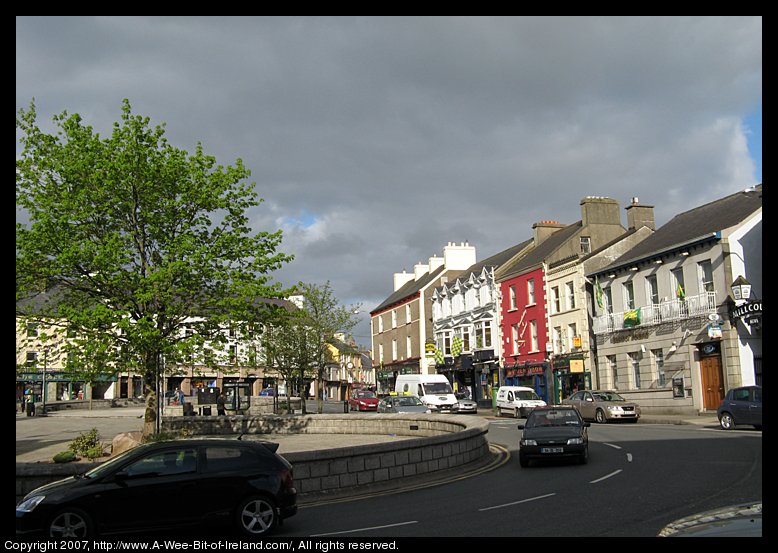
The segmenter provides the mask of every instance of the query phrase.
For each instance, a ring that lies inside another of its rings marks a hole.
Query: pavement
[[[75,409],[51,411],[44,417],[28,417],[23,413],[16,412],[16,462],[51,462],[54,454],[67,450],[67,445],[79,435],[96,428],[102,441],[109,444],[116,434],[142,430],[144,407],[117,407],[96,409]],[[393,441],[408,438],[386,435],[322,434],[270,434],[265,437],[270,441],[279,443],[279,454],[327,449]],[[715,428],[719,427],[715,411],[697,415],[643,414],[638,424],[683,424]],[[462,417],[479,416],[491,420],[508,420],[504,417],[494,416],[490,411],[482,411],[477,415],[461,415]]]

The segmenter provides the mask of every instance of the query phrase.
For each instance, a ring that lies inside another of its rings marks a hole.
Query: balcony
[[[593,330],[595,334],[602,334],[635,328],[640,328],[707,315],[717,312],[715,292],[706,292],[696,296],[687,296],[684,300],[678,299],[640,307],[640,323],[625,326],[625,312],[621,312],[606,314],[593,318]]]

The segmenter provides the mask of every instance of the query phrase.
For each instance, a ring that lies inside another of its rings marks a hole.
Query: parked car
[[[418,397],[410,395],[406,396],[387,396],[380,400],[377,410],[380,413],[431,413],[431,410],[425,405],[421,401]]]
[[[360,390],[353,392],[349,401],[349,410],[364,411],[377,411],[379,400],[374,392],[367,390]]]
[[[721,428],[728,430],[732,429],[737,425],[752,425],[758,430],[762,430],[762,386],[745,386],[731,389],[726,393],[725,397],[721,402],[717,410],[717,416],[719,420]]]
[[[627,420],[633,423],[637,422],[641,415],[641,409],[637,403],[628,401],[616,392],[611,390],[584,390],[575,393],[560,403],[564,405],[571,405],[577,408],[585,420],[593,420],[599,423],[605,423],[617,420]]]
[[[297,514],[297,491],[294,486],[293,468],[288,461],[276,452],[278,444],[270,442],[220,439],[188,439],[143,444],[122,453],[84,474],[74,476],[42,486],[27,494],[16,507],[16,535],[39,534],[55,538],[84,538],[113,533],[143,532],[210,525],[221,521],[236,527],[247,537],[267,536],[282,520]]]
[[[561,406],[557,405],[537,407],[528,414],[525,424],[519,424],[517,428],[523,431],[519,444],[519,462],[521,467],[528,467],[531,460],[574,459],[583,464],[588,462],[589,455],[588,448],[588,432],[589,422],[584,421],[577,409],[571,406]]]
[[[462,413],[477,414],[477,402],[474,401],[468,398],[466,394],[461,392],[455,394],[458,401],[459,407],[458,413]]]

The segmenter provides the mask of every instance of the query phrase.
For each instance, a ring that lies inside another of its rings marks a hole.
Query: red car
[[[379,400],[374,392],[366,390],[360,390],[354,392],[349,400],[349,410],[364,411],[377,411]]]

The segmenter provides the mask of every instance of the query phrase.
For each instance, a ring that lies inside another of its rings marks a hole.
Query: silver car
[[[563,400],[561,404],[575,406],[585,420],[593,420],[599,423],[605,423],[614,420],[626,420],[636,423],[640,417],[642,411],[637,403],[628,401],[613,390],[583,390],[575,393],[568,398]]]
[[[461,392],[454,394],[458,401],[459,407],[458,413],[462,413],[477,414],[477,403],[474,401],[468,398],[466,394]]]
[[[431,410],[425,405],[421,401],[417,396],[403,396],[389,396],[384,398],[379,402],[377,411],[380,413],[431,413]]]

